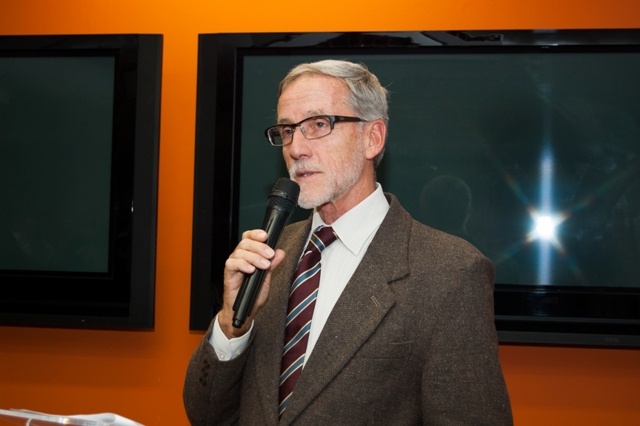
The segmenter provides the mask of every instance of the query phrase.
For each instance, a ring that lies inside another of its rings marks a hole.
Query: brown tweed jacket
[[[282,419],[278,419],[278,383],[289,283],[310,228],[310,220],[288,226],[281,237],[281,246],[288,255],[274,272],[269,300],[256,317],[251,345],[240,357],[228,362],[220,362],[208,341],[211,331],[207,332],[189,363],[184,388],[184,402],[187,414],[193,425],[274,425],[278,424],[321,425],[510,425],[512,421],[509,399],[498,358],[498,346],[493,317],[493,265],[469,243],[419,223],[411,218],[394,196],[388,194],[390,209],[363,259],[334,308],[309,359]]]

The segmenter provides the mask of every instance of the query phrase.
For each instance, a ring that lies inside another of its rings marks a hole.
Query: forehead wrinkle
[[[351,110],[345,97],[348,97],[348,86],[338,79],[328,76],[311,74],[298,77],[287,86],[280,94],[276,110],[279,124],[294,124],[312,116],[330,114],[341,115]]]

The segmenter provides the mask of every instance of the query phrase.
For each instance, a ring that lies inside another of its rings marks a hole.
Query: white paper
[[[100,422],[108,425],[119,426],[143,426],[142,424],[118,415],[113,413],[97,413],[99,414],[76,415],[66,416],[73,419],[90,420]]]
[[[113,413],[80,414],[74,415],[61,415],[38,412],[30,410],[16,410],[18,409],[4,410],[0,409],[0,414],[27,419],[47,421],[52,423],[69,424],[69,421],[73,421],[73,424],[91,426],[145,426],[140,423],[134,421]]]

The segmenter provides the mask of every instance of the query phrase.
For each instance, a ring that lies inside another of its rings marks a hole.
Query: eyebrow
[[[307,118],[323,115],[328,115],[328,114],[318,110],[313,110],[311,111],[307,111],[308,116],[307,114],[306,116],[302,121]],[[277,121],[277,124],[292,124],[296,123],[291,120],[286,118],[282,118]]]

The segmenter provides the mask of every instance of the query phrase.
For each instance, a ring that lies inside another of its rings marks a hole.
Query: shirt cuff
[[[212,333],[209,341],[220,361],[230,361],[236,358],[248,347],[251,334],[253,327],[253,321],[249,330],[249,331],[242,336],[236,338],[228,339],[222,331],[218,321],[218,317],[216,315],[214,322]]]

